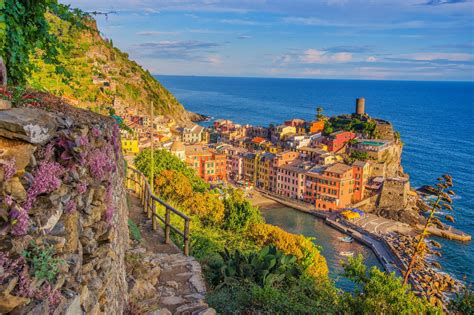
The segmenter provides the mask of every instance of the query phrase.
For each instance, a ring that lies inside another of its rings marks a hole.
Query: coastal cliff
[[[15,314],[80,314],[84,311],[90,314],[122,314],[127,306],[127,286],[124,259],[129,240],[127,222],[128,212],[126,192],[123,184],[125,173],[120,144],[118,128],[112,119],[69,106],[59,99],[42,93],[29,93],[22,98],[22,102],[13,104],[14,108],[0,111],[0,192],[1,206],[0,265],[3,272],[0,278],[0,313],[7,313],[14,310]]]

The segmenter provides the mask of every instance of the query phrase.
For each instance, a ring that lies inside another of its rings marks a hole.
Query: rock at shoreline
[[[210,117],[202,114],[190,112],[189,111],[187,112],[189,120],[191,120],[193,122],[198,122],[209,121],[210,119]]]

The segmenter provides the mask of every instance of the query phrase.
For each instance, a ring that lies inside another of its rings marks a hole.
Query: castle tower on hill
[[[364,115],[365,113],[365,99],[363,98],[358,98],[357,97],[356,102],[355,114],[360,115]]]

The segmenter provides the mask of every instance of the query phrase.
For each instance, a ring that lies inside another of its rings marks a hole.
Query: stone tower
[[[358,115],[364,115],[365,113],[365,99],[363,98],[357,98],[356,101],[356,109],[355,113]]]

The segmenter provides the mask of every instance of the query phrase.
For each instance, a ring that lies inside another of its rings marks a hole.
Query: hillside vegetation
[[[47,91],[55,95],[65,97],[70,103],[99,112],[103,110],[114,102],[125,107],[137,108],[138,112],[148,112],[152,101],[157,114],[169,115],[179,120],[186,119],[187,113],[175,97],[145,70],[134,61],[130,60],[127,54],[114,47],[112,42],[101,37],[93,20],[88,23],[89,29],[82,29],[49,13],[47,17],[50,25],[50,30],[66,46],[59,54],[58,59],[62,64],[64,71],[57,72],[54,65],[45,63],[45,59],[41,51],[37,51],[32,60],[34,68],[27,82],[34,88]]]

